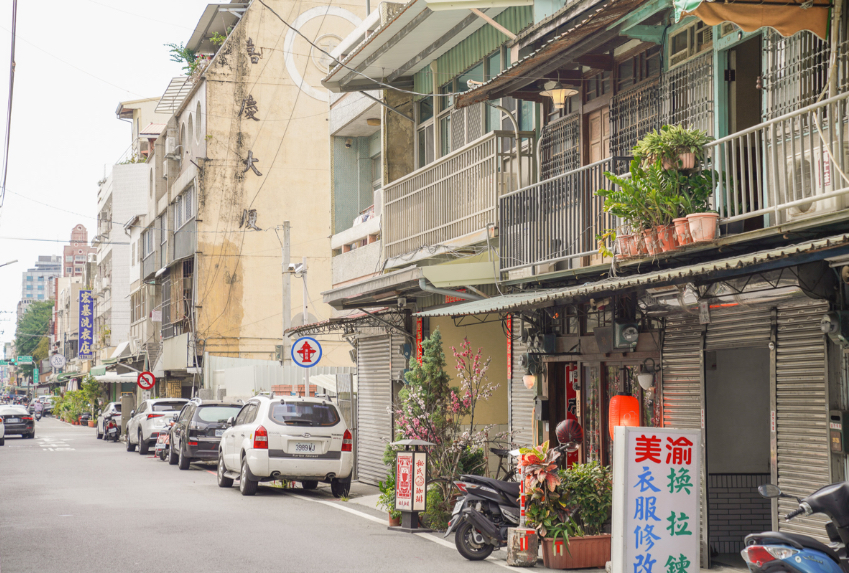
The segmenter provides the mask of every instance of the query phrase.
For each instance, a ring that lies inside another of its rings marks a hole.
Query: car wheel
[[[179,459],[177,455],[174,451],[172,446],[170,442],[169,441],[169,445],[167,449],[168,453],[168,461],[169,465],[177,465]]]
[[[316,480],[307,480],[305,481],[301,481],[302,488],[306,490],[313,490],[317,488],[318,486],[318,481]]]
[[[350,481],[343,482],[335,478],[331,480],[331,491],[335,498],[348,497],[350,490]]]
[[[130,435],[131,434],[127,433],[126,450],[128,452],[134,452],[136,447],[135,445],[131,443]]]
[[[34,430],[33,432],[26,436],[29,439],[34,439]]]
[[[455,545],[459,553],[467,559],[473,561],[486,559],[494,550],[493,546],[485,543],[480,545],[473,540],[474,528],[469,522],[465,522],[460,525],[455,534]]]
[[[183,448],[181,446],[179,453],[178,462],[178,466],[180,470],[188,470],[190,465],[190,458],[184,454]]]
[[[243,496],[251,496],[255,494],[257,490],[258,482],[250,479],[248,475],[248,468],[246,459],[243,457],[241,468],[239,489]]]
[[[232,487],[233,483],[233,479],[225,476],[225,472],[226,470],[222,454],[219,452],[218,466],[217,473],[218,486],[222,488],[228,488]]]
[[[0,438],[0,446],[4,446],[5,444],[5,440],[4,438]]]
[[[144,441],[141,430],[139,430],[138,435],[138,442],[139,454],[143,456],[149,454],[149,448],[147,442]]]
[[[99,428],[97,424],[95,424],[96,434],[96,438],[99,439],[103,439],[103,433],[101,433]]]

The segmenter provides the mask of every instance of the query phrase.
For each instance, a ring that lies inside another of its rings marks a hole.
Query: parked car
[[[175,423],[171,428],[169,461],[171,465],[177,464],[181,470],[187,470],[191,462],[197,460],[215,461],[218,457],[218,447],[226,427],[227,420],[236,417],[240,411],[242,404],[222,401],[204,401],[196,399],[189,402],[175,418]]]
[[[42,396],[38,398],[43,404],[43,415],[45,416],[52,415],[53,410],[54,406],[54,400],[53,396]]]
[[[4,436],[11,435],[20,435],[24,438],[34,438],[34,428],[35,422],[33,416],[29,414],[26,407],[22,406],[0,406],[0,416],[4,421]]]
[[[131,417],[127,425],[127,451],[132,453],[138,445],[140,455],[148,455],[151,446],[155,445],[157,439],[160,432],[167,427],[167,422],[187,403],[187,399],[170,398],[149,399],[141,403],[137,410],[131,411]]]
[[[4,420],[2,416],[0,416],[0,446],[3,446],[5,443],[5,427]]]
[[[336,407],[326,399],[299,397],[268,398],[263,396],[253,398],[244,405],[223,434],[219,446],[217,475],[219,487],[231,487],[234,479],[239,479],[239,489],[243,495],[254,495],[259,482],[282,479],[302,482],[304,489],[315,489],[320,481],[330,483],[333,496],[341,497],[349,492],[353,465],[352,436]]]
[[[102,439],[105,431],[104,424],[105,417],[115,414],[121,415],[121,402],[109,402],[102,410],[98,416],[95,424],[96,430],[96,435],[97,439]]]

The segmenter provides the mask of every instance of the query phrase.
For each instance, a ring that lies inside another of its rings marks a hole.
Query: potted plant
[[[389,526],[392,527],[400,526],[401,522],[401,512],[395,509],[395,476],[394,471],[388,474],[386,480],[378,482],[378,486],[381,493],[378,500],[378,507],[387,511],[389,515]]]
[[[647,133],[637,144],[633,149],[634,157],[638,159],[645,165],[651,165],[660,160],[663,170],[689,170],[695,168],[704,158],[704,146],[714,139],[705,132],[697,129],[690,129],[677,125],[663,125],[660,130]]]

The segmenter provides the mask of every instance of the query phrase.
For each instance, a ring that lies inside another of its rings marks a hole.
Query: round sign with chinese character
[[[137,383],[139,387],[144,390],[148,390],[152,389],[155,385],[156,381],[155,376],[150,372],[142,372],[138,374]]]
[[[66,361],[64,356],[60,354],[55,354],[50,357],[50,361],[51,365],[55,368],[63,368]]]
[[[302,337],[295,342],[291,349],[291,355],[294,362],[301,367],[308,368],[317,365],[322,356],[322,348],[318,341],[310,337]]]

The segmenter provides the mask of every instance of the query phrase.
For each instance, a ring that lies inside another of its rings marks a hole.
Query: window
[[[197,411],[197,419],[204,422],[221,423],[226,422],[229,418],[234,417],[239,413],[239,407],[219,406],[200,406]]]
[[[334,426],[338,424],[340,420],[339,414],[334,406],[329,404],[306,403],[302,402],[282,402],[272,405],[271,412],[271,419],[278,423],[285,425],[310,426]]]
[[[73,260],[73,256],[69,255],[70,256],[66,256],[65,259],[66,262],[72,262]]]
[[[185,402],[160,402],[153,404],[152,408],[154,412],[175,411],[179,411],[185,404]]]
[[[42,294],[38,294],[37,297],[38,300],[44,300],[44,295]]]
[[[520,131],[533,131],[535,128],[534,113],[535,103],[530,101],[519,100],[520,105],[519,108],[519,115],[518,122]]]
[[[44,281],[44,276],[38,276],[37,279],[39,281]]]
[[[82,273],[83,271],[82,267],[76,267],[75,270],[76,273]]]
[[[74,270],[73,269],[72,267],[66,267],[66,270],[65,268],[66,273],[70,273]]]
[[[168,235],[167,222],[167,213],[165,213],[159,217],[158,222],[160,230],[160,244],[166,244]]]
[[[26,284],[26,290],[32,290],[32,285],[28,284],[27,286]]]
[[[185,213],[184,222],[188,222],[194,215],[194,188],[192,187],[184,193],[184,201],[183,199]]]
[[[42,291],[44,290],[44,286],[42,285],[38,285],[37,288],[37,290],[42,290]]]
[[[77,261],[85,261],[86,258],[85,255],[76,255],[76,257],[75,257]]]
[[[377,154],[377,155],[371,158],[371,174],[373,189],[380,189],[382,182],[382,161],[381,154]]]
[[[32,281],[33,279],[34,278],[30,275],[27,275],[26,280],[28,281]]]
[[[494,53],[487,58],[487,70],[486,77],[487,81],[490,80],[496,76],[501,72],[501,55],[500,50]]]
[[[430,163],[434,160],[434,126],[433,117],[434,113],[433,104],[433,97],[429,96],[418,102],[417,107],[418,122],[417,133],[418,163],[418,167],[422,167]]]

